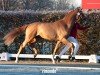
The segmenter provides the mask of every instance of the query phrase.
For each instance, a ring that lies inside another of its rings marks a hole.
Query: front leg
[[[74,51],[72,46],[69,50],[70,51],[70,55],[68,57],[69,61],[71,59],[74,52]]]
[[[70,55],[72,56],[74,53],[74,51],[73,46],[69,49],[71,49],[71,51]]]

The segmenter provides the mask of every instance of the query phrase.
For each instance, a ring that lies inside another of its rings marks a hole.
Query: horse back
[[[67,33],[67,25],[65,25],[65,23],[61,20],[51,23],[40,23],[38,26],[38,32],[37,30],[38,34],[38,36],[39,34],[42,38],[50,40],[59,40],[61,38],[65,37]]]
[[[49,40],[55,40],[57,35],[55,29],[53,27],[53,23],[40,23],[39,25],[38,23],[37,35],[41,36],[43,38]]]

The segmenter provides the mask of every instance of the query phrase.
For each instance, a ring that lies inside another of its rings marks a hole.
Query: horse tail
[[[16,28],[10,32],[5,36],[4,37],[3,39],[6,46],[7,44],[9,46],[12,42],[13,44],[14,39],[24,31],[25,31],[28,25],[26,25]]]

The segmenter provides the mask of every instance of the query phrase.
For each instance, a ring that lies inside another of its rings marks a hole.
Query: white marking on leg
[[[54,65],[55,63],[56,65],[53,54],[51,58]]]

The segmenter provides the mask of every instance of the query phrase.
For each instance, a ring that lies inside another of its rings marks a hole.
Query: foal
[[[79,8],[76,9],[70,12],[66,15],[65,16],[63,19],[56,21],[52,23],[47,23],[37,22],[26,25],[16,28],[5,36],[4,39],[4,43],[9,46],[14,40],[15,38],[23,32],[25,31],[25,39],[22,44],[21,44],[17,54],[15,62],[16,62],[17,64],[19,55],[23,49],[23,47],[24,49],[26,45],[32,43],[30,42],[35,43],[37,39],[36,36],[39,36],[50,41],[57,41],[57,43],[54,50],[53,55],[54,56],[58,47],[59,43],[63,42],[62,43],[69,46],[70,49],[72,47],[72,43],[71,43],[65,38],[68,37],[69,34],[72,27],[77,14],[80,10]],[[36,49],[34,49],[35,51],[36,53]]]

